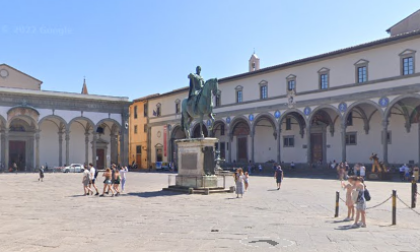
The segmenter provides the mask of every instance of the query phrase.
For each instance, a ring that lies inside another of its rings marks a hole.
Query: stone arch
[[[13,122],[18,119],[25,121],[28,125],[30,127],[34,130],[38,130],[38,125],[34,119],[34,118],[31,117],[26,115],[17,115],[19,116],[14,116],[8,120],[5,127],[9,129]]]
[[[242,123],[244,123],[248,126],[249,130],[251,129],[251,125],[247,118],[244,116],[236,116],[236,117],[232,119],[231,123],[229,125],[229,134],[233,135],[233,132],[238,123],[244,122]]]
[[[55,115],[47,115],[40,119],[38,123],[39,126],[46,121],[50,121],[54,123],[60,131],[60,129],[61,126],[56,124],[56,122],[49,119],[55,119],[63,125],[64,125],[64,129],[67,128],[67,123],[62,117]]]
[[[5,118],[1,115],[0,116],[0,130],[4,130],[6,128],[7,124],[7,122]]]
[[[304,130],[307,124],[306,116],[304,115],[302,111],[295,109],[288,109],[280,116],[278,126],[279,124],[280,130],[284,119],[289,116],[293,117],[298,123],[299,125],[299,133],[302,139],[304,135]]]
[[[69,121],[69,122],[66,126],[66,130],[68,131],[70,130],[70,126],[75,122],[77,122],[81,124],[85,129],[86,130],[87,128],[87,124],[86,126],[80,123],[79,120],[82,121],[86,121],[92,128],[95,127],[95,123],[90,119],[86,117],[76,117]]]
[[[115,120],[110,118],[106,118],[101,120],[95,125],[94,126],[94,130],[97,130],[97,128],[104,124],[106,124],[110,129],[110,131],[112,131],[112,127],[114,126],[110,126],[107,124],[108,122],[112,124],[112,125],[116,125],[119,128],[121,128],[121,124]]]
[[[414,94],[405,94],[407,95],[402,95],[397,97],[391,102],[389,103],[387,107],[383,113],[383,118],[386,119],[389,117],[390,111],[398,102],[400,102],[405,99],[411,98],[416,99],[420,101],[420,95]]]
[[[373,116],[377,111],[382,119],[383,115],[382,110],[378,103],[376,103],[370,100],[362,100],[364,101],[359,101],[352,103],[344,114],[343,118],[347,119],[350,113],[350,112],[355,111],[360,115],[364,123],[364,129],[366,134],[368,134],[370,129],[370,121]],[[363,108],[364,105],[370,106],[374,109],[371,113],[367,114],[366,108]]]
[[[276,120],[274,116],[272,114],[268,113],[262,113],[258,115],[257,115],[252,125],[252,132],[255,132],[255,128],[260,120],[264,120],[264,119],[268,121],[272,126],[274,131],[276,131],[277,127]]]
[[[227,126],[226,122],[222,119],[217,119],[219,120],[215,120],[215,122],[213,124],[213,129],[211,130],[212,134],[212,136],[215,136],[215,131],[220,130],[218,129],[220,125],[223,125],[224,129],[224,132],[227,132]]]
[[[175,140],[181,139],[185,139],[186,137],[185,133],[180,124],[175,124],[177,125],[174,125],[170,135],[169,150],[169,161],[175,162],[174,163],[177,169],[178,164],[177,163],[178,157],[177,159],[178,154],[178,150]]]

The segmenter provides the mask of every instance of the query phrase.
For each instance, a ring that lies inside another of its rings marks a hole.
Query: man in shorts
[[[97,186],[95,185],[95,181],[97,174],[96,170],[91,162],[90,164],[89,162],[89,169],[90,167],[89,174],[89,187],[90,189],[93,185],[93,188],[95,188],[96,192],[95,196],[98,196],[99,194],[99,192]],[[91,192],[93,195],[93,190]]]

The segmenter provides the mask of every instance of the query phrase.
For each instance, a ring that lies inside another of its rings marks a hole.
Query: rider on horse
[[[201,71],[201,67],[197,66],[196,70],[196,74],[191,73],[187,76],[190,80],[189,85],[189,91],[188,104],[193,104],[193,106],[190,106],[195,109],[194,114],[198,113],[196,112],[197,108],[196,103],[198,99],[197,98],[201,92],[204,84],[204,80],[200,75]]]

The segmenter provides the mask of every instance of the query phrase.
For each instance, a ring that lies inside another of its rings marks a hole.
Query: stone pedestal
[[[176,186],[191,188],[217,188],[217,177],[214,173],[214,170],[209,170],[209,168],[205,169],[204,165],[205,159],[205,154],[204,150],[210,148],[214,149],[215,144],[219,140],[216,138],[198,138],[194,139],[186,139],[176,140],[174,144],[177,144],[178,154],[177,160],[178,174],[176,178]],[[214,167],[210,168],[214,169]]]

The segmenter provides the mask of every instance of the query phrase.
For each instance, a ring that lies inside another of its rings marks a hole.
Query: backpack
[[[96,168],[95,171],[94,178],[96,179],[99,173],[99,172]]]
[[[364,193],[364,197],[366,201],[370,201],[371,199],[371,197],[369,192],[365,187]]]

